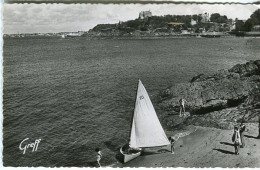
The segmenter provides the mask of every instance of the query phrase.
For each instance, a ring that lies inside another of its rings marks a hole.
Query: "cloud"
[[[126,4],[128,5],[120,4],[4,4],[3,6],[4,10],[3,15],[4,33],[12,33],[23,32],[27,33],[38,32],[51,32],[74,31],[80,31],[78,30],[86,31],[98,24],[111,23],[116,23],[120,21],[124,21],[137,18],[140,11],[149,10],[155,15],[165,15],[169,14],[174,15],[186,15],[197,14],[205,12],[214,13],[219,13],[223,15],[226,15],[230,18],[248,19],[255,10],[259,8],[259,5],[244,5],[238,4],[226,5],[216,4],[212,5],[206,4],[199,5],[193,4]]]

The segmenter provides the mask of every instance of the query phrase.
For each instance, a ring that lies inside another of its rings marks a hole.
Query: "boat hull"
[[[136,158],[141,155],[141,151],[137,152],[138,153],[127,154],[123,152],[122,147],[120,148],[120,152],[123,156],[123,163],[126,163]]]

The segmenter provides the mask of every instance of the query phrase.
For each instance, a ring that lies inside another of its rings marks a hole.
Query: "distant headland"
[[[114,24],[99,24],[94,27],[88,31],[69,32],[49,33],[17,34],[5,34],[4,37],[33,37],[37,36],[52,37],[59,37],[63,38],[78,37],[101,38],[99,37],[108,38],[118,38],[123,37],[127,38],[150,37],[210,37],[245,36],[260,36],[260,9],[258,9],[246,20],[230,19],[225,15],[221,15],[218,13],[214,13],[210,14],[206,12],[201,14],[189,15],[175,15],[153,16],[151,11],[141,11],[138,18],[134,20],[129,20],[124,22],[120,21]]]

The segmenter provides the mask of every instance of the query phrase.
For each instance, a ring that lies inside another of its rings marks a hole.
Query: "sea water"
[[[103,154],[101,165],[109,165],[116,161],[115,157],[119,147],[128,142],[130,127],[135,101],[138,79],[142,81],[148,92],[156,110],[158,110],[156,98],[160,91],[174,84],[190,81],[192,77],[202,73],[210,74],[220,69],[227,69],[239,63],[244,63],[250,60],[260,59],[260,39],[234,38],[188,38],[132,40],[127,39],[123,40],[108,39],[102,40],[89,40],[82,38],[61,39],[57,38],[10,38],[4,40],[4,79],[3,102],[4,116],[3,127],[4,137],[3,161],[5,166],[72,166],[76,167],[93,166],[96,159],[95,147],[100,147]],[[29,138],[27,144],[40,139],[37,148],[34,152],[28,148],[25,154],[18,147],[25,138]]]

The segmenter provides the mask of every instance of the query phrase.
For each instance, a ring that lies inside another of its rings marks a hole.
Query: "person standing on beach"
[[[171,154],[174,154],[175,147],[174,146],[175,142],[179,139],[174,136],[172,136],[167,139],[170,141],[171,145]]]
[[[100,168],[101,166],[100,161],[102,157],[102,153],[99,148],[96,148],[95,150],[97,153],[97,162],[99,166]]]
[[[258,124],[259,122],[258,129],[258,133],[259,133],[257,138],[260,139],[260,114],[258,117]]]
[[[180,115],[178,116],[182,117],[183,114],[184,116],[185,112],[185,102],[188,102],[186,100],[182,98],[182,99],[179,100],[180,108]]]
[[[234,133],[232,137],[232,141],[234,142],[235,152],[236,155],[240,154],[239,153],[239,149],[241,144],[241,140],[239,130],[240,129],[236,126],[234,129]]]
[[[239,147],[244,148],[245,147],[244,134],[246,127],[243,123],[245,121],[242,121],[240,125],[239,131],[241,139],[241,146]]]

